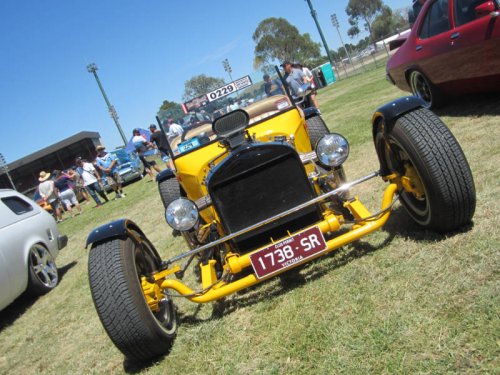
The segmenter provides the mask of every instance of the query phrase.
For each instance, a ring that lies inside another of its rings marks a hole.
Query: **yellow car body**
[[[171,168],[158,175],[159,189],[169,225],[186,240],[186,247],[176,256],[164,261],[145,234],[131,219],[121,219],[95,229],[88,237],[87,245],[92,245],[89,256],[89,281],[96,309],[107,332],[117,347],[128,357],[138,360],[148,360],[169,351],[176,334],[176,317],[172,297],[184,297],[195,303],[212,302],[281,274],[357,240],[382,227],[389,218],[394,203],[399,199],[414,220],[423,227],[440,231],[452,230],[471,221],[475,206],[475,189],[470,169],[460,147],[444,124],[415,98],[403,98],[387,104],[375,112],[372,121],[373,138],[381,168],[353,181],[347,182],[342,164],[348,156],[348,142],[338,134],[330,134],[317,109],[301,108],[288,93],[249,103],[238,110],[207,105],[216,115],[213,123],[201,123],[185,131],[183,135],[169,138]],[[380,176],[387,183],[378,212],[370,212],[357,197],[350,197],[351,187]],[[233,82],[207,94],[206,99],[228,90],[234,94],[238,86]],[[183,279],[190,266],[199,278],[200,285]],[[250,91],[259,92],[259,86],[253,85],[240,93],[240,98]],[[126,306],[127,315],[114,310],[114,306]]]

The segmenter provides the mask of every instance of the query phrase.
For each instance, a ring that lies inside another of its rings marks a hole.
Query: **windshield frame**
[[[277,113],[267,116],[248,125],[247,129],[280,115],[290,110],[297,108],[297,104],[291,93],[282,73],[278,66],[274,66],[276,73],[276,79],[280,81],[284,94],[283,94],[288,100],[289,105],[284,109],[279,108]],[[155,117],[159,125],[160,131],[164,134],[167,139],[167,150],[170,158],[174,160],[206,146],[220,141],[219,136],[209,141],[191,149],[179,153],[175,153],[171,146],[171,141],[168,136],[168,133],[158,116]],[[208,93],[183,104],[184,110],[187,111],[185,105],[191,101],[202,102],[202,98],[232,84],[236,85],[240,81],[248,78],[249,74],[226,84]],[[256,85],[264,86],[264,80],[262,79],[248,86],[241,87],[228,95],[224,95],[214,100],[224,98],[234,93],[243,92],[249,87]],[[199,123],[198,127],[209,124],[213,127],[214,118],[212,121],[202,122]],[[183,138],[189,130],[196,129],[194,126],[193,128],[185,130],[182,136]],[[264,96],[254,103],[256,103],[269,97]],[[199,106],[202,108],[208,103],[204,102],[206,104]],[[177,142],[177,146],[181,143],[187,141]],[[185,117],[189,116],[189,113],[186,113]],[[195,112],[198,118],[199,113]],[[240,108],[245,110],[245,107]]]

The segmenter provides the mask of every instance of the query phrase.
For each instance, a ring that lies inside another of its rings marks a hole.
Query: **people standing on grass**
[[[69,169],[66,173],[64,172],[73,182],[72,187],[74,191],[76,196],[81,195],[85,201],[85,203],[89,203],[90,201],[86,190],[83,184],[83,181],[79,173],[73,169]]]
[[[115,193],[115,198],[124,198],[125,196],[122,188],[123,180],[121,176],[118,171],[118,159],[116,155],[109,153],[105,152],[105,146],[101,145],[96,147],[97,156],[95,162],[97,168],[102,176]]]
[[[150,161],[146,160],[144,154],[148,149],[150,143],[146,139],[141,133],[139,129],[133,129],[133,135],[132,142],[134,145],[135,149],[138,154],[140,159],[144,166],[146,171],[150,177],[152,182],[154,179],[154,175],[151,169],[155,169],[158,173],[162,171],[158,166],[155,161]]]
[[[64,174],[60,170],[56,170],[52,173],[55,179],[54,184],[57,189],[59,193],[59,197],[65,206],[67,212],[73,217],[82,213],[82,209],[76,197],[75,193],[71,187],[70,184],[72,180],[69,176]],[[74,205],[78,211],[76,214],[73,214],[72,206]]]
[[[149,127],[150,133],[151,131],[150,141],[151,143],[156,145],[156,148],[162,153],[162,157],[163,155],[168,156],[168,149],[167,147],[168,143],[167,139],[165,135],[162,131],[157,130],[157,126],[155,124],[151,124]]]
[[[58,197],[58,192],[53,180],[50,179],[51,175],[49,172],[41,171],[39,175],[39,185],[38,190],[41,197],[46,203],[50,204],[54,212],[57,223],[64,221],[62,219],[62,213],[60,201]]]
[[[81,183],[88,192],[92,197],[96,203],[96,207],[101,207],[102,203],[97,194],[98,194],[103,198],[105,202],[110,202],[106,194],[102,188],[100,181],[100,176],[98,172],[94,167],[93,164],[86,161],[79,157],[75,161],[76,167],[77,165],[76,171],[80,176]]]

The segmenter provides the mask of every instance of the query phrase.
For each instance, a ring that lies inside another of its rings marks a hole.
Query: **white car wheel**
[[[30,291],[36,294],[43,294],[53,289],[58,284],[59,278],[57,267],[53,257],[49,251],[44,246],[37,244],[30,249],[28,262],[30,286],[29,287]]]

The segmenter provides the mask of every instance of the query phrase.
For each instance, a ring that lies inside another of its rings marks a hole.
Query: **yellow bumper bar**
[[[173,289],[193,302],[202,303],[210,302],[221,298],[253,285],[260,283],[263,279],[258,279],[253,273],[230,283],[221,282],[217,283],[212,272],[204,271],[203,267],[213,267],[210,265],[202,266],[202,274],[205,273],[212,275],[211,279],[215,285],[204,293],[198,294],[181,282],[173,279],[166,279],[161,282],[160,289]],[[323,255],[348,244],[363,237],[372,232],[377,230],[383,226],[389,218],[391,211],[387,210],[377,218],[369,221],[362,221],[354,226],[351,230],[332,239],[327,241],[327,250],[307,259],[306,262]],[[228,258],[225,266],[227,271],[234,273],[239,273],[242,269],[251,265],[250,260],[250,255],[252,252],[239,256],[233,256]],[[330,215],[314,226],[318,226],[323,233],[332,232],[340,228],[340,224],[334,215]],[[349,209],[358,220],[362,220],[371,216],[369,211],[357,200],[347,203]],[[398,186],[394,183],[389,184],[384,193],[382,203],[382,210],[389,209]],[[204,287],[208,284],[204,281]],[[286,272],[287,268],[282,272]]]

